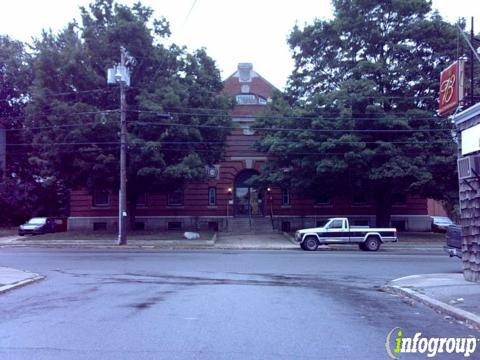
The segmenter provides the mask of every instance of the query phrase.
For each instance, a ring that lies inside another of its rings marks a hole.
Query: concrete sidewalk
[[[254,234],[242,234],[220,233],[214,235],[212,239],[202,240],[140,240],[128,239],[128,245],[118,246],[115,239],[107,240],[52,240],[40,239],[34,236],[22,237],[0,238],[0,247],[31,247],[54,248],[112,249],[201,249],[227,249],[238,250],[242,249],[261,250],[284,250],[299,249],[299,245],[291,243],[282,233]]]
[[[26,285],[42,279],[45,277],[38,274],[6,267],[0,267],[0,294],[18,287]]]
[[[281,233],[253,234],[242,234],[220,233],[214,248],[221,249],[267,250],[295,250],[300,249],[299,245],[293,243]]]
[[[221,232],[213,236],[213,238],[204,240],[136,240],[129,237],[128,244],[123,246],[118,246],[114,236],[110,239],[94,239],[86,240],[58,239],[54,240],[33,236],[16,236],[0,237],[0,247],[30,247],[53,248],[106,249],[165,249],[169,250],[182,249],[227,249],[238,250],[242,249],[249,250],[300,250],[300,246],[294,242],[292,236],[286,233],[248,234],[241,234],[225,233]],[[409,242],[387,243],[382,245],[380,251],[409,251],[424,252],[428,254],[443,254],[443,243],[425,242],[413,242]],[[319,251],[358,251],[358,245],[323,245],[319,247]]]
[[[414,275],[401,278],[389,282],[384,290],[397,294],[419,301],[439,312],[461,321],[463,321],[472,326],[480,330],[480,283],[467,282],[461,273],[456,274],[432,274]]]

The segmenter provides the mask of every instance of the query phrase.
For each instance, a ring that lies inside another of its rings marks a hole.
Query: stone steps
[[[228,231],[232,233],[243,234],[253,233],[260,234],[265,234],[269,233],[278,232],[277,230],[273,230],[270,218],[261,218],[252,217],[250,222],[250,218],[233,218],[229,219]]]

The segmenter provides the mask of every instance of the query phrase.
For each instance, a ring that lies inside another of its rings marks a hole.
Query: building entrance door
[[[263,207],[261,195],[257,190],[258,189],[250,188],[250,211],[252,216],[258,216],[262,215],[261,210]]]
[[[236,216],[243,216],[247,217],[252,216],[263,216],[263,197],[261,192],[260,192],[250,184],[248,180],[254,175],[259,174],[253,170],[245,170],[238,175],[235,181],[234,214]]]
[[[249,188],[245,187],[236,187],[235,190],[235,215],[240,216],[248,216],[249,214],[249,207],[250,199]]]

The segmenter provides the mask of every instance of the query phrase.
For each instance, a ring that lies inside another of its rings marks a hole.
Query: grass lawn
[[[106,231],[68,231],[70,232],[48,233],[50,234],[37,235],[32,237],[30,236],[25,237],[25,239],[38,240],[113,240],[117,239],[118,235],[116,232]],[[143,231],[137,230],[139,231],[127,231],[127,240],[181,240],[190,241],[183,236],[184,232],[176,231],[149,231],[147,230]],[[215,232],[204,231],[199,233],[200,235],[200,240],[211,240]]]

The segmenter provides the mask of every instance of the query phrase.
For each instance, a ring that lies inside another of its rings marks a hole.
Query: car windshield
[[[46,223],[46,218],[33,218],[29,220],[27,224],[32,225],[42,225]]]

